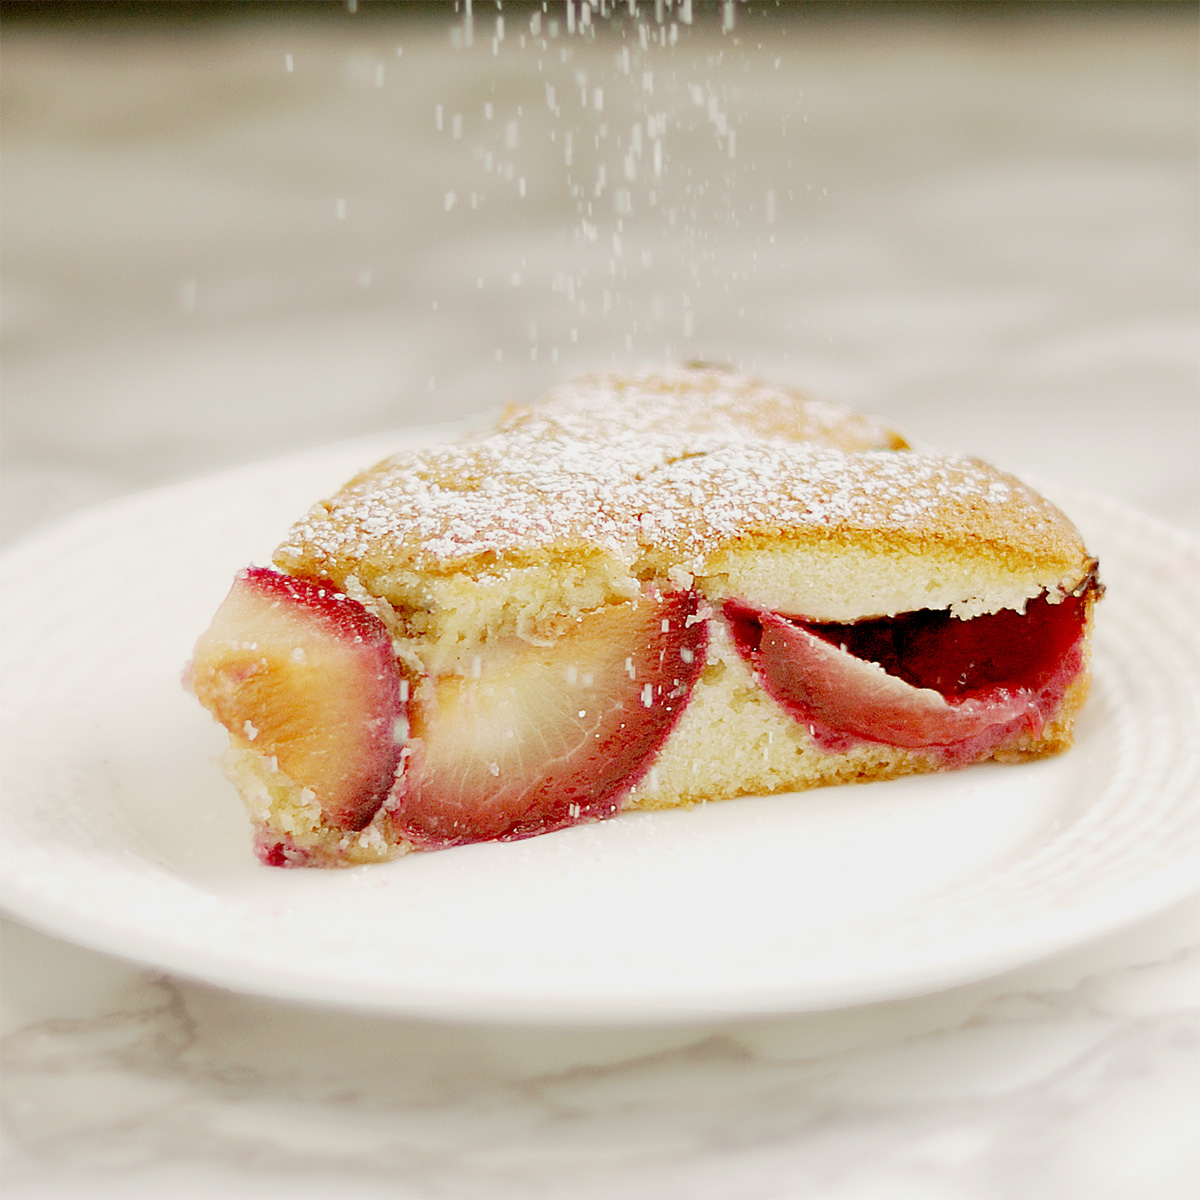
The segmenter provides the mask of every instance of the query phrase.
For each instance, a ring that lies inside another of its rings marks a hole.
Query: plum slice
[[[740,653],[751,665],[765,690],[799,721],[808,725],[819,745],[836,752],[863,740],[911,749],[938,749],[947,761],[966,760],[983,755],[1022,730],[1038,733],[1083,665],[1082,636],[1088,606],[1082,594],[1051,603],[1045,596],[1030,601],[1023,614],[1008,610],[960,621],[947,612],[918,612],[848,624],[808,622],[733,601],[725,602],[724,613]]]
[[[615,814],[625,791],[642,777],[687,703],[703,664],[708,632],[699,597],[690,591],[663,595],[647,592],[636,600],[610,605],[583,615],[548,647],[516,640],[488,647],[464,674],[424,679],[413,693],[405,768],[387,809],[396,829],[416,844],[429,848],[476,841],[518,839]]]
[[[351,832],[366,827],[392,788],[401,753],[396,734],[403,715],[399,674],[389,634],[382,621],[328,581],[292,577],[267,568],[251,568],[239,573],[230,591],[196,646],[188,680],[198,698],[228,730],[234,743],[272,757],[295,783],[312,790],[329,824]]]

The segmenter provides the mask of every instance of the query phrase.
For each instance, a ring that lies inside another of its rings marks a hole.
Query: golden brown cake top
[[[543,428],[583,442],[606,437],[621,429],[632,433],[705,434],[736,440],[748,438],[814,442],[847,450],[908,448],[904,436],[878,419],[813,398],[797,390],[712,364],[585,375],[549,391],[535,407],[509,408],[499,428]]]
[[[746,442],[725,444],[706,453],[669,462],[646,479],[646,494],[651,503],[641,521],[644,544],[696,561],[727,545],[831,537],[910,545],[939,543],[966,548],[988,542],[1031,559],[1073,556],[1080,543],[1074,526],[1055,506],[1015,478],[978,459],[900,451],[844,451],[807,444]]]
[[[401,563],[432,573],[447,573],[478,559],[528,561],[568,547],[591,546],[620,556],[636,551],[636,523],[619,502],[633,475],[665,462],[664,450],[651,439],[621,439],[593,444],[555,438],[542,431],[515,429],[478,441],[403,452],[362,473],[328,501],[320,503],[294,527],[275,559],[289,571],[300,565],[336,579],[348,563],[363,562],[380,574]]]
[[[979,461],[890,450],[846,450],[816,442],[773,438],[697,407],[682,432],[665,433],[655,406],[635,405],[638,414],[599,433],[605,391],[588,381],[541,409],[508,415],[501,431],[478,441],[404,452],[363,473],[297,523],[275,556],[279,566],[294,573],[370,581],[393,577],[400,570],[444,577],[458,571],[494,573],[503,567],[611,556],[640,578],[746,572],[733,560],[776,550],[851,548],[890,555],[905,565],[896,599],[917,594],[920,555],[979,562],[984,576],[998,571],[993,600],[959,582],[962,572],[947,574],[937,602],[1014,605],[1052,583],[1068,591],[1086,575],[1089,561],[1077,531],[1057,509],[1017,480]],[[873,595],[863,614],[887,604],[886,596]]]

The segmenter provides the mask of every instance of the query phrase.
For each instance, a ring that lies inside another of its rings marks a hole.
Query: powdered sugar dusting
[[[958,531],[977,538],[1010,538],[1015,529],[1028,544],[1054,536],[1065,523],[1060,513],[1026,487],[979,460],[888,451],[845,452],[812,444],[730,443],[701,456],[668,464],[648,481],[652,486],[653,508],[652,527],[642,526],[647,539],[688,559],[701,558],[714,547],[739,539],[814,533],[850,532],[903,533],[915,537]]]
[[[619,556],[636,551],[636,513],[628,511],[631,479],[654,470],[683,448],[676,439],[625,436],[592,443],[545,435],[545,431],[519,428],[476,442],[406,453],[390,458],[351,483],[332,500],[318,505],[292,531],[277,557],[316,553],[324,561],[385,558],[431,570],[483,556],[530,555],[557,545],[591,546]]]
[[[480,558],[501,564],[577,549],[614,555],[635,571],[643,555],[667,553],[694,570],[707,553],[738,538],[857,531],[922,534],[934,527],[988,537],[1016,528],[1026,540],[1049,537],[1066,522],[1056,510],[1011,478],[980,462],[885,449],[847,449],[824,443],[844,436],[842,411],[711,368],[639,375],[592,377],[551,394],[544,408],[513,411],[493,435],[477,441],[401,453],[366,472],[296,525],[275,557],[286,570],[301,567],[339,578],[370,562],[446,573]],[[791,429],[791,436],[761,431],[769,408],[774,429]],[[824,438],[811,431],[821,422],[829,432]]]
[[[761,438],[794,441],[814,441],[844,449],[898,449],[907,447],[902,435],[875,419],[813,398],[795,390],[715,366],[691,366],[585,376],[550,391],[536,408],[513,410],[501,427],[538,427],[581,440],[610,435],[615,429],[636,433],[704,433],[734,440]]]

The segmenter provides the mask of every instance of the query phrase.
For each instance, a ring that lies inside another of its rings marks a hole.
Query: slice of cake
[[[469,441],[397,454],[358,476],[295,525],[268,566],[244,570],[196,647],[189,685],[231,735],[226,766],[251,811],[259,857],[271,865],[347,865],[466,842],[520,838],[619,813],[1046,755],[1066,748],[1087,689],[1092,607],[1100,593],[1095,564],[1066,516],[1018,481],[979,461],[919,454],[881,423],[715,367],[589,377],[551,393],[539,407],[509,409],[493,432]]]

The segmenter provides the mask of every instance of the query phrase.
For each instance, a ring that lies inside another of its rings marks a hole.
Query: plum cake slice
[[[230,735],[226,766],[251,812],[259,858],[270,865],[350,865],[469,842],[522,838],[623,812],[1043,756],[1066,749],[1088,688],[1092,607],[1101,593],[1094,562],[1067,517],[1016,479],[976,460],[917,453],[879,422],[719,368],[587,377],[551,393],[542,405],[509,409],[491,432],[457,443],[403,452],[365,471],[297,522],[266,566],[243,570],[196,647],[187,682]]]

